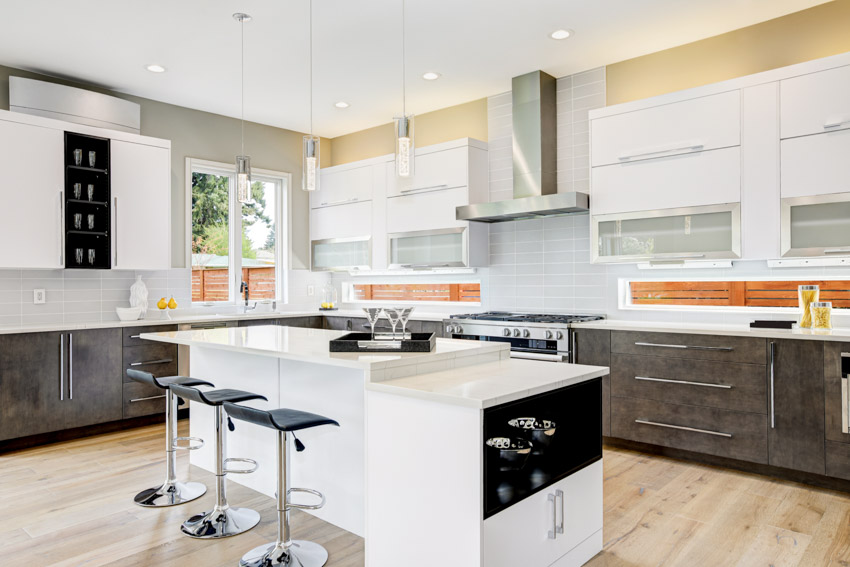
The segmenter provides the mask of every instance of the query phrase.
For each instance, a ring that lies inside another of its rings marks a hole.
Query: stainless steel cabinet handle
[[[173,358],[168,358],[166,359],[161,359],[146,361],[133,362],[129,364],[132,367],[146,365],[160,364],[164,364],[173,362]]]
[[[114,205],[113,215],[114,221],[114,249],[114,263],[113,267],[118,267],[118,202],[118,198],[114,197],[113,201]]]
[[[640,342],[634,342],[635,346],[657,347],[662,348],[670,348],[683,349],[698,350],[715,351],[730,352],[735,349],[732,347],[715,347],[709,346],[689,345],[667,344]]]
[[[773,430],[775,427],[775,385],[774,387],[775,379],[775,342],[769,342],[769,368],[770,406],[770,425]]]
[[[422,269],[442,267],[452,267],[447,262],[442,264],[402,264],[401,267],[403,268],[418,269]]]
[[[73,352],[72,333],[68,333],[69,357],[69,399],[72,400],[73,398]]]
[[[635,419],[635,423],[660,427],[673,429],[693,432],[717,436],[731,438],[733,434],[721,432],[715,431],[669,424],[639,419]]]
[[[360,199],[357,197],[352,198],[329,202],[324,202],[320,203],[320,206],[328,206],[356,202]]]
[[[426,186],[422,187],[405,189],[400,191],[401,194],[432,189],[447,188],[448,184],[444,183],[430,186]]]
[[[577,358],[577,332],[571,328],[568,332],[570,337],[570,351],[568,361],[572,363],[578,363]]]
[[[135,339],[140,339],[140,335],[131,335],[130,338]]]
[[[642,151],[635,153],[625,153],[618,156],[618,160],[627,160],[642,157],[647,157],[654,156],[671,152],[683,150],[696,151],[700,150],[704,148],[704,143],[692,142],[680,145],[678,144],[665,148],[660,148],[656,150],[646,151]]]
[[[547,498],[547,502],[551,503],[552,517],[552,529],[548,531],[548,538],[554,540],[557,536],[557,528],[558,530],[557,522],[556,499],[555,495],[550,493]]]
[[[64,334],[60,334],[59,339],[60,337],[60,401],[64,401]]]
[[[564,527],[565,519],[564,514],[565,510],[564,501],[564,492],[559,489],[555,491],[555,496],[556,500],[560,500],[560,508],[561,518],[560,522],[556,527],[556,534],[564,534]]]
[[[145,401],[164,398],[167,396],[164,394],[162,395],[152,396],[148,397],[138,398],[129,400],[130,403],[133,403]]]
[[[538,353],[524,352],[512,350],[510,353],[510,358],[519,359],[533,360],[557,362],[564,362],[567,356],[563,355],[553,355]]]
[[[658,378],[639,376],[635,376],[635,380],[669,383],[688,385],[717,388],[728,389],[732,389],[733,386],[724,384],[706,383],[691,381]]]
[[[59,196],[59,228],[60,232],[59,247],[59,263],[60,267],[64,267],[64,237],[65,233],[64,226],[64,192],[60,189]]]
[[[848,411],[850,411],[850,404],[848,404],[848,395],[850,395],[850,388],[848,388],[848,378],[841,376],[841,393],[842,433],[850,433],[850,415],[848,415]]]
[[[840,126],[844,124],[850,123],[850,119],[846,118],[838,118],[840,119],[830,121],[825,123],[823,127],[824,129],[833,128]]]

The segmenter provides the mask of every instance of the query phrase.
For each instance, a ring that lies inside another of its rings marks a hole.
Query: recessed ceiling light
[[[427,72],[422,75],[422,78],[426,80],[431,81],[435,80],[441,77],[441,74],[436,72]]]
[[[551,39],[560,40],[566,39],[572,36],[573,32],[567,29],[560,29],[551,33],[550,35]]]
[[[334,106],[341,109],[347,108],[351,105],[350,104],[344,101],[338,101],[340,102],[336,102]]]
[[[156,64],[151,64],[146,66],[146,69],[151,72],[156,73],[162,73],[166,71],[166,68],[160,65]]]

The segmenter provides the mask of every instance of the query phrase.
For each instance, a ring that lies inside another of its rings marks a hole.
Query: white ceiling
[[[0,64],[99,85],[121,92],[234,117],[239,117],[239,25],[230,15],[241,10],[255,17],[246,27],[246,119],[300,131],[309,129],[307,0],[30,0],[6,6],[0,22]],[[421,113],[507,91],[512,76],[539,69],[558,77],[701,39],[820,4],[824,0],[407,0],[407,112]],[[401,112],[401,0],[314,0],[314,132],[330,137],[385,123]],[[559,27],[576,30],[573,38],[558,42],[547,35]],[[149,73],[144,66],[156,62],[169,69],[165,74]],[[428,83],[421,78],[423,71],[442,72],[442,78]],[[343,111],[332,105],[342,99],[352,104]]]

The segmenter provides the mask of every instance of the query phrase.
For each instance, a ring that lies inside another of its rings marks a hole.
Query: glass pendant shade
[[[305,191],[315,191],[319,189],[320,179],[319,173],[320,167],[320,137],[309,135],[303,137],[302,179],[302,189]]]
[[[395,154],[396,168],[396,175],[400,178],[408,178],[414,176],[414,118],[412,114],[402,116],[396,119],[396,150]]]
[[[237,193],[237,200],[243,204],[252,200],[250,187],[251,183],[251,173],[250,156],[236,156],[236,171]]]

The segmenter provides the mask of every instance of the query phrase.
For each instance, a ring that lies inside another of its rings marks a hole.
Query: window
[[[412,284],[360,284],[345,282],[343,286],[343,301],[359,303],[373,301],[384,303],[392,302],[405,303],[463,303],[480,304],[480,282],[454,283],[429,283],[425,282]]]
[[[252,201],[244,204],[236,200],[234,165],[188,158],[187,162],[188,216],[187,225],[190,231],[190,263],[192,270],[192,302],[236,302],[245,298],[245,289],[250,300],[267,299],[285,300],[285,223],[285,202],[290,180],[289,174],[253,168],[251,189]]]

